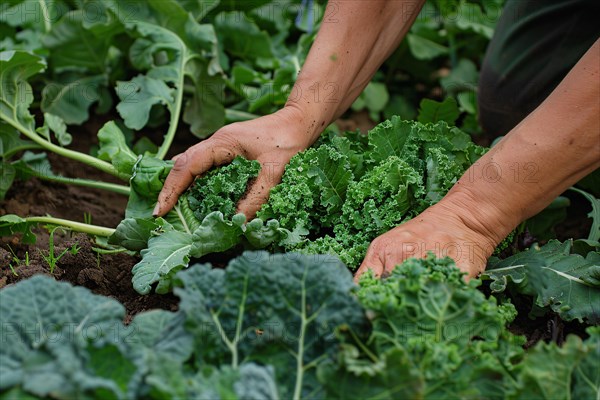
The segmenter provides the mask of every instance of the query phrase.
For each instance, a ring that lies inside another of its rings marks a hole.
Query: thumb
[[[246,195],[238,202],[237,211],[245,214],[247,219],[250,220],[255,217],[257,212],[268,199],[269,195],[270,189],[279,183],[284,171],[286,163],[284,162],[261,162],[261,169],[257,177],[248,188]]]
[[[380,258],[378,253],[373,249],[373,245],[371,245],[368,250],[364,260],[358,269],[354,276],[354,282],[358,284],[361,275],[368,271],[370,268],[373,272],[376,277],[380,277],[384,271],[384,264]]]
[[[153,212],[154,216],[162,216],[172,209],[177,202],[179,197],[190,185],[194,181],[195,177],[204,173],[214,166],[224,164],[232,161],[238,153],[234,148],[226,148],[213,145],[210,138],[191,147],[183,153],[177,156],[173,167],[166,179],[163,187],[158,197],[158,201],[156,207]]]

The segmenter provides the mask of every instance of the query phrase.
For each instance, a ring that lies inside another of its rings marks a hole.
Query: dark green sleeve
[[[485,132],[492,137],[506,134],[540,104],[561,81],[583,55],[600,36],[600,0],[548,0],[540,1],[518,0],[507,0],[492,40],[486,53],[480,77],[478,98],[480,110],[480,121]]]

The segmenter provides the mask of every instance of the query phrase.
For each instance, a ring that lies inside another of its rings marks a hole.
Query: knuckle
[[[187,170],[188,158],[189,156],[187,151],[179,155],[179,156],[175,161],[172,171],[177,172],[179,172]]]

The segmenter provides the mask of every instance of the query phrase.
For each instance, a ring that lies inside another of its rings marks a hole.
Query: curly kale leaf
[[[289,231],[301,225],[310,232],[307,240],[291,245],[284,245],[284,249],[308,253],[321,253],[336,254],[352,268],[357,267],[364,256],[369,242],[379,235],[413,217],[441,199],[470,165],[483,153],[483,149],[473,144],[468,135],[441,122],[434,125],[405,121],[396,116],[372,129],[367,137],[356,133],[343,137],[326,134],[321,137],[316,146],[294,157],[286,169],[281,183],[271,191],[269,201],[256,216],[262,219],[275,219]]]
[[[208,172],[205,176],[198,178],[192,187],[188,190],[188,202],[196,218],[201,222],[210,212],[218,211],[222,213],[226,219],[232,218],[235,213],[237,203],[242,198],[246,191],[249,182],[257,177],[260,170],[260,165],[258,161],[250,161],[237,156],[230,164]]]
[[[324,144],[316,148],[311,148],[293,157],[286,168],[281,184],[271,190],[269,201],[256,216],[264,220],[272,218],[278,219],[283,227],[289,230],[293,230],[299,226],[307,228],[311,233],[318,234],[322,228],[330,228],[338,223],[339,214],[346,199],[346,192],[349,185],[353,180],[353,174],[347,157],[328,144]]]
[[[343,336],[344,342],[337,360],[321,365],[320,377],[333,397],[353,399],[366,398],[504,398],[508,389],[514,386],[513,361],[518,361],[522,354],[521,339],[506,332],[505,324],[513,319],[517,313],[512,305],[497,305],[494,298],[488,298],[476,288],[481,283],[473,279],[467,284],[451,259],[436,259],[431,253],[427,259],[411,259],[396,268],[388,278],[378,279],[369,273],[361,279],[358,298],[371,320],[372,331],[367,333],[355,332]]]

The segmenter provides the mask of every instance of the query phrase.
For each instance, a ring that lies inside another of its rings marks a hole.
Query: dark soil
[[[54,234],[54,253],[57,257],[66,249],[71,249],[76,245],[78,249],[74,255],[69,250],[60,259],[53,270],[44,258],[49,252],[49,231],[41,227],[33,230],[37,235],[36,245],[23,245],[18,237],[0,237],[0,288],[38,274],[52,275],[55,279],[87,287],[95,293],[113,298],[121,302],[126,308],[126,323],[138,312],[156,308],[176,310],[178,301],[174,295],[140,295],[133,289],[131,269],[140,259],[127,253],[109,254],[100,254],[94,250],[94,239],[84,234],[75,234],[58,229]],[[85,213],[90,216],[92,224],[115,228],[123,218],[127,202],[126,196],[106,191],[53,183],[35,179],[15,182],[0,205],[0,215],[15,214],[22,216],[50,216],[83,222]],[[71,177],[94,179],[117,183],[121,183],[116,179],[83,164],[51,154],[49,158],[54,172]],[[73,149],[86,152],[97,142],[94,136],[80,132],[75,136]],[[97,117],[80,130],[95,132],[103,125],[105,117]],[[185,136],[175,147],[175,151],[181,151],[193,143],[193,138]]]

